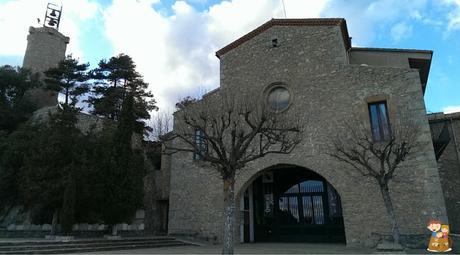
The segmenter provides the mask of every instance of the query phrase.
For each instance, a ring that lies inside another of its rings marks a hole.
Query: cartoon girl
[[[441,228],[441,223],[439,220],[435,220],[433,219],[428,222],[427,227],[432,233],[428,246],[427,250],[430,251],[434,252],[438,252],[439,251],[440,241],[442,238],[442,234],[440,231],[438,234],[438,232]]]
[[[442,225],[441,227],[441,231],[442,235],[439,241],[439,246],[438,251],[442,252],[446,252],[452,250],[452,245],[450,237],[448,236],[449,234],[449,226],[447,225]]]

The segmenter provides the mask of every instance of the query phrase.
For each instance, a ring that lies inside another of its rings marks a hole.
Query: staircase
[[[173,237],[168,237],[131,238],[116,240],[97,239],[75,240],[65,242],[59,241],[35,241],[13,242],[0,242],[0,254],[51,254],[74,253],[82,253],[104,251],[117,250],[138,249],[147,248],[166,247],[188,245],[192,245],[177,240]]]

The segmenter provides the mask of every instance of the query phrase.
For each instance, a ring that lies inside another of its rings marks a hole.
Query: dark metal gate
[[[306,242],[344,242],[345,238],[340,197],[333,187],[323,178],[311,171],[296,168],[298,169],[281,169],[267,173],[266,175],[255,180],[253,185],[254,199],[255,241],[268,241],[272,242],[281,241]]]

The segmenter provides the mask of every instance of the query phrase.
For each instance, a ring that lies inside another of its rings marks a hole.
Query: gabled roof
[[[349,36],[345,19],[341,18],[312,18],[310,19],[272,19],[250,32],[224,47],[216,52],[216,56],[219,58],[224,54],[235,48],[254,37],[268,29],[274,26],[340,26],[342,32],[345,48],[347,50],[351,48],[351,42]]]

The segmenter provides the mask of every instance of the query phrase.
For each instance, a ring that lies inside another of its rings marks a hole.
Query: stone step
[[[17,250],[11,251],[0,251],[0,254],[55,254],[74,253],[106,251],[115,250],[141,249],[145,248],[149,248],[168,247],[176,246],[191,245],[189,244],[178,241],[164,241],[156,243],[134,244],[124,244],[120,245],[116,244],[112,244],[99,247],[76,247],[68,248],[56,247],[52,249],[44,249],[46,250],[38,249]]]
[[[4,242],[0,242],[0,248],[6,246],[17,246],[40,245],[44,245],[67,244],[89,243],[108,242],[130,242],[154,240],[175,240],[175,238],[174,237],[166,236],[160,236],[156,237],[134,238],[124,238],[115,240],[105,239],[78,239],[67,241],[47,240],[41,241],[43,240],[37,241],[29,241],[7,242],[9,241]]]
[[[140,240],[134,241],[128,240],[106,241],[101,240],[100,242],[66,242],[50,244],[38,244],[20,245],[0,246],[0,252],[5,251],[9,251],[32,250],[37,250],[60,249],[77,248],[82,247],[103,247],[113,245],[142,245],[149,244],[174,243],[182,243],[175,240]]]

